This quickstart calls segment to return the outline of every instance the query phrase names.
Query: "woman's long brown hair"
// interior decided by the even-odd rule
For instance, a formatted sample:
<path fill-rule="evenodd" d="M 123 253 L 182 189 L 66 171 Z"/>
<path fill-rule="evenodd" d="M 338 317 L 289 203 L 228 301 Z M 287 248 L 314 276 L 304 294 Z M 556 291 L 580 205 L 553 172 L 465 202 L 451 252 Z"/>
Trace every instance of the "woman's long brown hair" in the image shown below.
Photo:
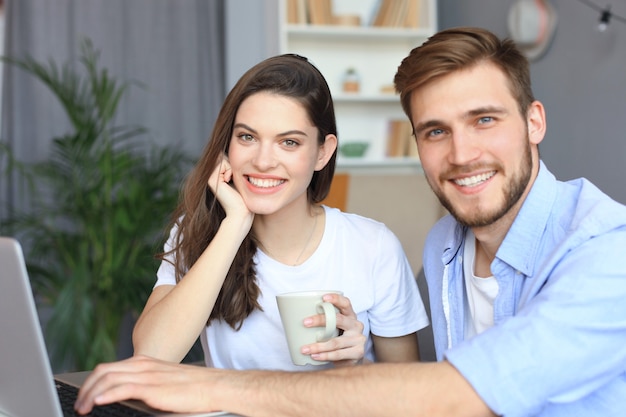
<path fill-rule="evenodd" d="M 174 211 L 168 228 L 177 227 L 171 251 L 158 254 L 157 258 L 172 263 L 167 257 L 173 254 L 176 280 L 180 281 L 213 239 L 225 215 L 225 211 L 207 185 L 208 178 L 215 168 L 222 154 L 228 154 L 235 117 L 239 107 L 246 98 L 258 92 L 270 92 L 295 99 L 302 104 L 312 122 L 318 129 L 318 143 L 322 145 L 327 134 L 337 134 L 335 114 L 330 90 L 324 78 L 317 68 L 305 58 L 295 54 L 286 54 L 267 59 L 254 66 L 242 76 L 227 96 L 217 118 L 210 138 L 199 160 L 188 176 L 182 188 L 178 207 Z M 253 259 L 258 247 L 253 235 L 249 233 L 242 243 L 233 261 L 207 323 L 215 319 L 223 320 L 235 329 L 239 329 L 244 321 L 254 309 L 261 309 L 258 300 L 260 291 L 256 278 L 256 267 Z M 334 173 L 336 160 L 336 149 L 328 164 L 321 170 L 314 173 L 307 190 L 307 198 L 310 204 L 319 203 L 327 196 Z"/>

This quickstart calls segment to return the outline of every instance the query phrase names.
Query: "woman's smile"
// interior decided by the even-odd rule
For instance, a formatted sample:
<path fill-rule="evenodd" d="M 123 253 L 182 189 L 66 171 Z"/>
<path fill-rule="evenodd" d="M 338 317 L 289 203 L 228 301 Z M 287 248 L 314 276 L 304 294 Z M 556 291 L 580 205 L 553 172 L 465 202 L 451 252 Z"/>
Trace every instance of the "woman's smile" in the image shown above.
<path fill-rule="evenodd" d="M 258 188 L 271 188 L 276 187 L 286 182 L 286 180 L 282 179 L 259 178 L 251 176 L 246 176 L 249 183 Z"/>

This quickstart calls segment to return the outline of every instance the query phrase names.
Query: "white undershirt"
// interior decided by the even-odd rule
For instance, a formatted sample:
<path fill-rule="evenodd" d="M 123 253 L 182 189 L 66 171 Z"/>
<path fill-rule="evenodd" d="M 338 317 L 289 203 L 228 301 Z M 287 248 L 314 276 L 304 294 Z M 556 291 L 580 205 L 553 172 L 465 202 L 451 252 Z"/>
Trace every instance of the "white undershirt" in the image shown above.
<path fill-rule="evenodd" d="M 475 254 L 475 237 L 470 229 L 468 229 L 465 242 L 463 260 L 464 276 L 467 298 L 467 303 L 465 303 L 465 340 L 481 333 L 494 325 L 494 318 L 493 309 L 494 301 L 498 293 L 498 283 L 494 276 L 484 277 L 478 277 L 474 274 Z"/>

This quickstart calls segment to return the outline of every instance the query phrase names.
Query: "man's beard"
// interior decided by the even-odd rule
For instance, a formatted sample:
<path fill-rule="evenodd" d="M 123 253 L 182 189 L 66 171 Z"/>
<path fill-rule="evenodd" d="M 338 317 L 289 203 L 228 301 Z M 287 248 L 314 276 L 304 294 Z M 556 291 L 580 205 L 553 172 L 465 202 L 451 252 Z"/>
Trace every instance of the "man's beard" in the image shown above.
<path fill-rule="evenodd" d="M 436 195 L 443 206 L 461 225 L 472 228 L 483 227 L 493 224 L 505 215 L 520 199 L 524 193 L 531 177 L 532 169 L 532 158 L 530 146 L 526 146 L 521 164 L 516 173 L 505 186 L 504 191 L 504 201 L 502 205 L 494 211 L 489 212 L 485 212 L 478 209 L 473 213 L 469 213 L 463 214 L 460 210 L 456 210 L 450 200 L 446 197 L 441 189 L 433 187 L 432 182 L 430 187 Z M 427 178 L 429 184 L 431 181 Z"/>

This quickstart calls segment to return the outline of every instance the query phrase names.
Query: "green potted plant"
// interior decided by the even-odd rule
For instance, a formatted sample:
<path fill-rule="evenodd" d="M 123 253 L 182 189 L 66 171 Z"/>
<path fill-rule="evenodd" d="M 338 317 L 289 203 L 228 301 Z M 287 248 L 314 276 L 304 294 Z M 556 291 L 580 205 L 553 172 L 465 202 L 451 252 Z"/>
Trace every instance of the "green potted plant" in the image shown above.
<path fill-rule="evenodd" d="M 16 160 L 8 146 L 0 144 L 0 157 L 8 161 L 5 173 L 28 185 L 24 188 L 29 208 L 27 212 L 13 213 L 1 223 L 2 233 L 18 236 L 25 248 L 27 263 L 38 305 L 50 311 L 46 326 L 46 338 L 53 365 L 68 370 L 88 370 L 99 362 L 115 360 L 122 321 L 130 314 L 136 315 L 141 311 L 153 284 L 158 264 L 153 255 L 162 247 L 164 227 L 177 202 L 180 181 L 193 161 L 175 146 L 159 147 L 148 144 L 143 126 L 115 126 L 114 121 L 119 102 L 130 84 L 118 82 L 107 70 L 98 67 L 98 53 L 88 39 L 81 44 L 79 73 L 66 63 L 61 69 L 51 60 L 43 64 L 29 57 L 22 59 L 3 57 L 4 62 L 15 65 L 43 82 L 60 102 L 71 124 L 71 131 L 52 140 L 49 159 L 29 165 Z"/>

